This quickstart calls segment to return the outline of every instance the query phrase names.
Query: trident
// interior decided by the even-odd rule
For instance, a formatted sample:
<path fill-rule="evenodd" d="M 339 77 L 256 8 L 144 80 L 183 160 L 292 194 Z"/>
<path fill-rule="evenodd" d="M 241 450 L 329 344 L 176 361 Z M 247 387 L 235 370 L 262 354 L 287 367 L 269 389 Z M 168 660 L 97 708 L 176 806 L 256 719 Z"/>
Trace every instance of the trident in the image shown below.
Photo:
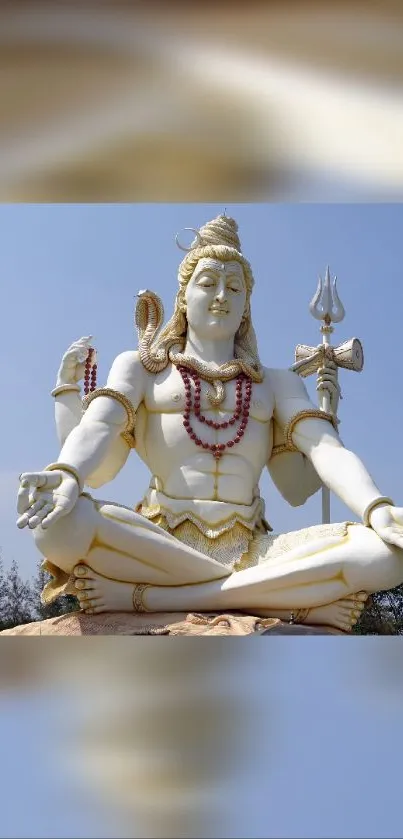
<path fill-rule="evenodd" d="M 331 323 L 339 323 L 345 318 L 345 310 L 338 295 L 336 286 L 337 280 L 336 276 L 331 282 L 329 266 L 327 267 L 325 279 L 319 278 L 316 292 L 309 306 L 310 311 L 314 318 L 321 321 L 322 344 L 315 347 L 299 344 L 295 350 L 295 362 L 290 369 L 297 373 L 304 378 L 318 371 L 327 361 L 336 364 L 336 378 L 339 367 L 359 372 L 363 369 L 364 357 L 362 345 L 358 338 L 353 338 L 333 348 L 329 342 L 329 336 L 335 331 Z M 330 523 L 330 492 L 327 486 L 322 486 L 322 523 Z M 318 388 L 320 393 L 319 398 L 319 409 L 331 414 L 331 396 L 329 390 L 322 387 Z"/>

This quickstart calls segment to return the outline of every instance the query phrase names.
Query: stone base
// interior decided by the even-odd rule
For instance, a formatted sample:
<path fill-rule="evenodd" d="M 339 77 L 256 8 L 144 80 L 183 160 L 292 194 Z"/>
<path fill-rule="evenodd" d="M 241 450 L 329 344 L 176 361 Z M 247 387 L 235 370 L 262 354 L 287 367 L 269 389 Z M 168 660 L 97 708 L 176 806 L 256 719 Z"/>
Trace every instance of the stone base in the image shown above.
<path fill-rule="evenodd" d="M 22 625 L 0 632 L 1 635 L 38 636 L 50 635 L 69 636 L 105 635 L 154 635 L 193 636 L 203 635 L 226 636 L 241 636 L 253 634 L 284 635 L 344 635 L 348 634 L 334 628 L 324 626 L 292 625 L 274 618 L 262 618 L 237 612 L 225 613 L 155 613 L 137 614 L 109 612 L 98 615 L 88 616 L 78 610 L 59 617 Z"/>

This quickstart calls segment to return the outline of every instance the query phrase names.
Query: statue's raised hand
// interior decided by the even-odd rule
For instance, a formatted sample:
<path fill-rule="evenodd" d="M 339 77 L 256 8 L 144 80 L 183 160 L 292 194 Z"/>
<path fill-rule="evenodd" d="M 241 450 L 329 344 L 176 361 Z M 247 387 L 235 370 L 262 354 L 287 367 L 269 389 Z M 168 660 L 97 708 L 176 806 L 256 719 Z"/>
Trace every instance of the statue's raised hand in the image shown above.
<path fill-rule="evenodd" d="M 385 542 L 403 549 L 403 508 L 385 504 L 374 509 L 370 515 L 370 524 L 372 528 L 380 537 Z"/>
<path fill-rule="evenodd" d="M 332 360 L 325 358 L 323 366 L 318 369 L 317 386 L 316 388 L 319 393 L 325 391 L 329 394 L 330 400 L 330 407 L 332 412 L 336 417 L 339 400 L 341 397 L 341 390 L 338 381 L 338 369 L 336 364 Z"/>
<path fill-rule="evenodd" d="M 92 336 L 85 336 L 72 343 L 64 354 L 58 371 L 56 385 L 57 387 L 66 384 L 75 384 L 83 379 L 85 370 L 85 363 L 88 357 L 89 351 L 91 348 L 91 342 Z M 94 353 L 91 361 L 96 361 Z"/>
<path fill-rule="evenodd" d="M 16 525 L 20 528 L 28 527 L 33 529 L 40 525 L 45 529 L 63 516 L 67 515 L 74 507 L 79 496 L 79 486 L 75 478 L 70 474 L 61 470 L 54 470 L 31 473 L 21 473 L 20 478 L 20 488 L 18 493 L 17 510 L 19 514 Z"/>

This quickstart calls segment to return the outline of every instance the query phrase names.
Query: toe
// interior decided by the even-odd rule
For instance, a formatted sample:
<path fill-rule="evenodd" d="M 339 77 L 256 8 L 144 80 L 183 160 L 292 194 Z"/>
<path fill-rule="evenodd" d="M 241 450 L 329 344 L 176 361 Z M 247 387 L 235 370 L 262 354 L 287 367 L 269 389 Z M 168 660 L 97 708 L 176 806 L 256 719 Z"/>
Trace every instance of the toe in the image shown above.
<path fill-rule="evenodd" d="M 77 576 L 81 578 L 84 577 L 88 577 L 92 575 L 91 569 L 87 566 L 83 564 L 78 564 L 80 565 L 75 566 L 74 571 L 75 576 Z"/>
<path fill-rule="evenodd" d="M 346 599 L 350 601 L 355 601 L 364 603 L 368 599 L 369 595 L 368 593 L 364 591 L 359 591 L 361 592 L 356 592 L 346 596 L 345 600 Z"/>
<path fill-rule="evenodd" d="M 80 579 L 76 579 L 74 585 L 77 590 L 82 590 L 91 589 L 93 586 L 93 582 L 92 580 Z"/>
<path fill-rule="evenodd" d="M 95 601 L 93 600 L 89 601 L 85 606 L 84 610 L 85 614 L 97 614 L 106 611 L 105 604 L 101 599 Z"/>
<path fill-rule="evenodd" d="M 339 616 L 334 618 L 331 625 L 335 627 L 344 631 L 349 630 L 351 628 L 347 618 L 342 616 L 343 615 L 339 615 Z"/>
<path fill-rule="evenodd" d="M 83 600 L 83 604 L 85 609 L 90 608 L 94 608 L 98 606 L 103 604 L 103 600 L 101 598 L 97 597 L 98 598 L 92 597 L 88 597 L 87 599 Z"/>

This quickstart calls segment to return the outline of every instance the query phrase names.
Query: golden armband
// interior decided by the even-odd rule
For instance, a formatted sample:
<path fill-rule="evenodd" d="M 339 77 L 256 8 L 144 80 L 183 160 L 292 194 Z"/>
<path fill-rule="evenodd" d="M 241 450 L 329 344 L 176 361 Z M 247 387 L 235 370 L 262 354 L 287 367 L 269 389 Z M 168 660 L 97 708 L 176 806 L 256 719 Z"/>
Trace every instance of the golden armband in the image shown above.
<path fill-rule="evenodd" d="M 292 434 L 297 423 L 302 419 L 317 418 L 329 421 L 337 431 L 338 420 L 333 414 L 312 408 L 314 409 L 304 409 L 293 416 L 287 423 L 284 428 L 285 448 L 284 450 L 297 452 L 298 450 L 292 440 Z"/>
<path fill-rule="evenodd" d="M 128 420 L 126 428 L 121 435 L 131 448 L 135 448 L 135 425 L 136 413 L 134 408 L 128 397 L 112 388 L 105 387 L 103 388 L 99 388 L 85 396 L 82 401 L 83 411 L 87 409 L 90 403 L 96 398 L 100 396 L 106 396 L 116 400 L 125 408 Z"/>

